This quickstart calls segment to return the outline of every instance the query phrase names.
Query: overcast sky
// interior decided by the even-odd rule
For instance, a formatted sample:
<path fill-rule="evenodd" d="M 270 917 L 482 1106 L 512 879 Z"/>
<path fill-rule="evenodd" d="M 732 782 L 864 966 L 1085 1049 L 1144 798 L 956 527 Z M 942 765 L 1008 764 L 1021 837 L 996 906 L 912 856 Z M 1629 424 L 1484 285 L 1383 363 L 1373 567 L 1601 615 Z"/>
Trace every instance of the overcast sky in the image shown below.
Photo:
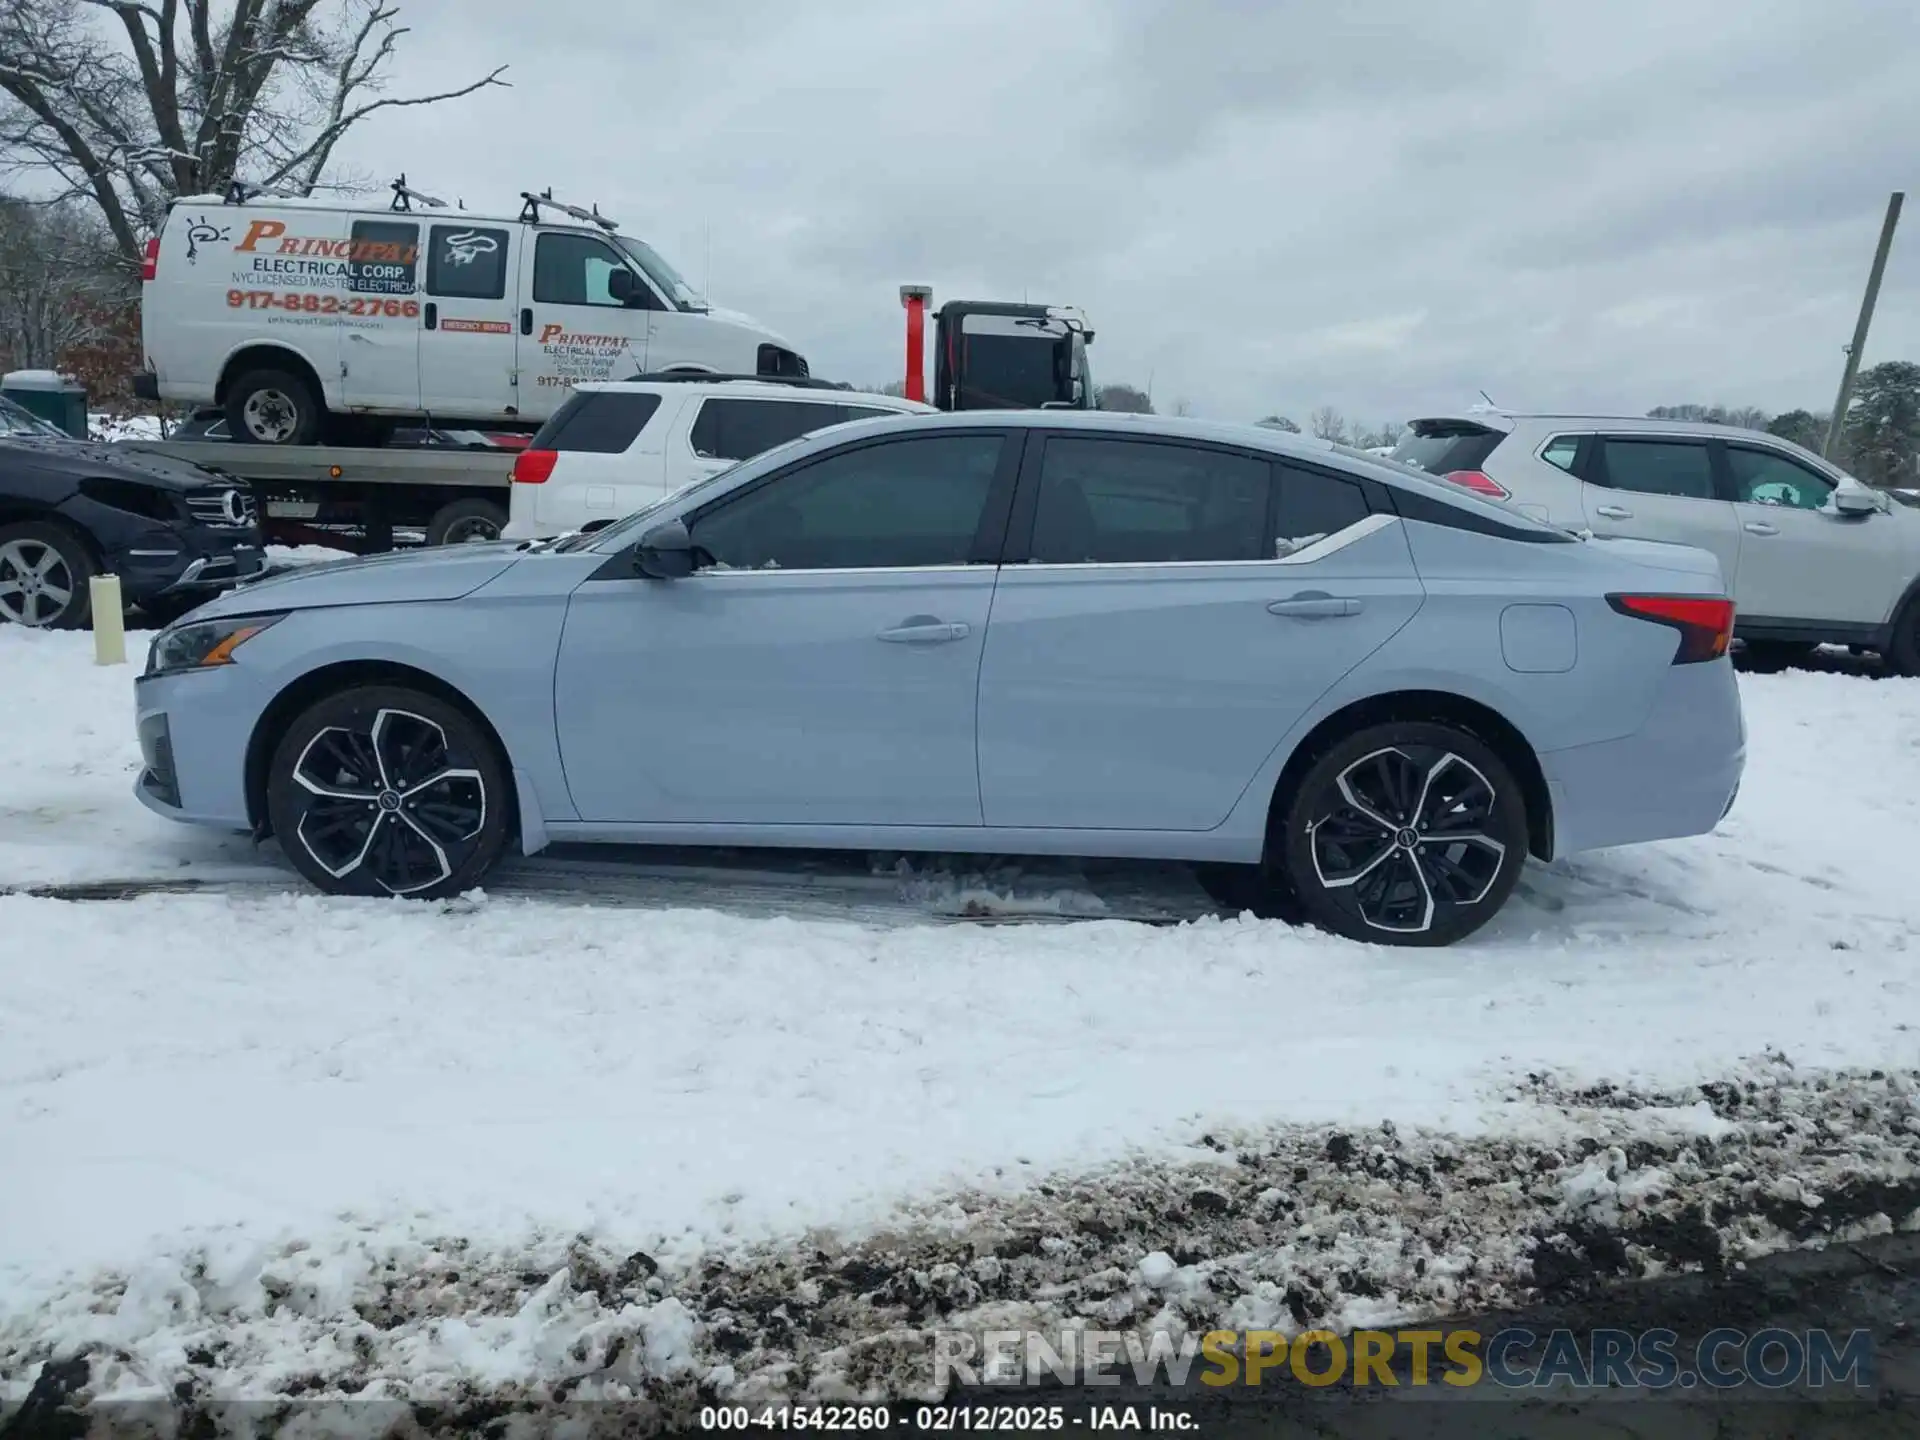
<path fill-rule="evenodd" d="M 1246 419 L 1331 404 L 1370 424 L 1467 406 L 1483 388 L 1503 407 L 1626 410 L 1673 402 L 1830 407 L 1888 192 L 1920 180 L 1920 21 L 1909 0 L 1539 0 L 1027 0 L 602 3 L 598 0 L 402 0 L 405 37 L 394 90 L 440 87 L 508 62 L 513 89 L 377 117 L 340 150 L 342 162 L 382 182 L 403 167 L 418 187 L 494 210 L 528 187 L 599 205 L 726 305 L 751 312 L 795 341 L 820 375 L 871 384 L 903 369 L 899 284 L 925 282 L 942 298 L 1012 298 L 1083 306 L 1096 330 L 1095 376 L 1152 387 L 1159 408 Z M 1897 238 L 1866 359 L 1920 358 L 1920 200 Z"/>

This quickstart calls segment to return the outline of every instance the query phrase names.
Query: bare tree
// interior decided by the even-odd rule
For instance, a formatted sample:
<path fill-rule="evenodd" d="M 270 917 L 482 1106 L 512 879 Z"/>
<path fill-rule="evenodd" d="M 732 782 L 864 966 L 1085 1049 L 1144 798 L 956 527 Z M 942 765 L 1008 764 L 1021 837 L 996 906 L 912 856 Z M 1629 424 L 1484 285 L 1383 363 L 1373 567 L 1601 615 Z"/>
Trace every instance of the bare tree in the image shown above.
<path fill-rule="evenodd" d="M 0 371 L 12 368 L 52 368 L 72 363 L 79 353 L 114 342 L 125 328 L 125 312 L 137 299 L 136 287 L 120 263 L 117 251 L 102 221 L 90 210 L 74 200 L 48 206 L 0 197 Z"/>
<path fill-rule="evenodd" d="M 1107 411 L 1130 413 L 1153 413 L 1152 403 L 1145 391 L 1124 383 L 1116 382 L 1098 387 L 1096 394 L 1096 408 Z"/>
<path fill-rule="evenodd" d="M 1176 401 L 1172 412 L 1174 416 L 1183 418 L 1191 416 L 1192 411 L 1192 405 L 1189 399 L 1179 397 Z"/>
<path fill-rule="evenodd" d="M 433 104 L 501 83 L 505 66 L 456 89 L 416 96 L 386 95 L 388 65 L 403 34 L 397 0 L 6 0 L 0 7 L 0 167 L 54 179 L 60 198 L 84 198 L 97 207 L 124 265 L 137 268 L 143 236 L 157 231 L 170 200 L 183 194 L 224 193 L 233 182 L 305 195 L 327 186 L 333 150 L 351 128 L 382 109 Z"/>
<path fill-rule="evenodd" d="M 1310 432 L 1316 437 L 1334 443 L 1345 443 L 1348 438 L 1347 422 L 1339 411 L 1329 406 L 1315 408 L 1309 419 Z"/>

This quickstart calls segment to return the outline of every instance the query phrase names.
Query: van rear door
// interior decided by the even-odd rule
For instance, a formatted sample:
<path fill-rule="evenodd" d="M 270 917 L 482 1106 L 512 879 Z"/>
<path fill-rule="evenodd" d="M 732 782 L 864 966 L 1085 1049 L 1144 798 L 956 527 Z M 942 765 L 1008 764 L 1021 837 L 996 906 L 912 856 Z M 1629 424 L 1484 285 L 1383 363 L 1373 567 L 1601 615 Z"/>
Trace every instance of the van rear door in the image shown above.
<path fill-rule="evenodd" d="M 340 327 L 343 405 L 351 409 L 417 411 L 421 400 L 420 362 L 422 310 L 419 224 L 413 220 L 358 218 L 351 221 Z"/>
<path fill-rule="evenodd" d="M 429 415 L 482 419 L 513 416 L 521 412 L 515 384 L 517 338 L 513 302 L 526 227 L 516 223 L 474 222 L 435 217 L 427 222 L 419 356 L 420 408 Z"/>

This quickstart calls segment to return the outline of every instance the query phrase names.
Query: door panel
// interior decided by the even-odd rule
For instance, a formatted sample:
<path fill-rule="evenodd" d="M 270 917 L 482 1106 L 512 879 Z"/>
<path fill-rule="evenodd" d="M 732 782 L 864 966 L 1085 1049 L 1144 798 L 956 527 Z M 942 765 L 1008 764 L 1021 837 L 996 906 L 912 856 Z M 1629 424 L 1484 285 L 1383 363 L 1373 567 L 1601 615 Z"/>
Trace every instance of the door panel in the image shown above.
<path fill-rule="evenodd" d="M 1424 599 L 1400 523 L 1376 517 L 1360 524 L 1365 533 L 1319 558 L 1233 563 L 1004 567 L 995 596 L 980 678 L 979 745 L 983 813 L 988 826 L 1204 831 L 1221 823 L 1282 737 L 1303 712 L 1411 619 Z"/>
<path fill-rule="evenodd" d="M 523 261 L 521 361 L 523 400 L 528 407 L 558 408 L 571 387 L 584 382 L 626 379 L 648 368 L 650 322 L 662 302 L 604 238 L 571 231 L 533 230 L 531 259 Z M 635 286 L 627 303 L 614 297 L 615 272 L 627 275 Z"/>
<path fill-rule="evenodd" d="M 992 566 L 957 567 L 922 571 L 719 571 L 665 583 L 638 579 L 588 582 L 573 596 L 560 650 L 555 695 L 560 744 L 569 786 L 582 819 L 607 822 L 792 823 L 874 825 L 978 825 L 981 820 L 974 742 L 974 696 L 995 576 Z"/>
<path fill-rule="evenodd" d="M 515 385 L 516 345 L 513 300 L 523 226 L 435 221 L 428 224 L 419 365 L 421 408 L 431 415 L 486 417 L 514 413 L 519 403 Z"/>
<path fill-rule="evenodd" d="M 975 746 L 975 694 L 1014 462 L 1003 433 L 975 431 L 892 438 L 829 452 L 718 497 L 684 517 L 699 570 L 680 580 L 590 580 L 572 597 L 555 677 L 559 737 L 569 786 L 583 819 L 612 822 L 978 826 L 981 822 Z"/>
<path fill-rule="evenodd" d="M 1736 588 L 1741 560 L 1741 532 L 1733 507 L 1717 490 L 1709 447 L 1705 440 L 1604 437 L 1595 442 L 1581 494 L 1586 521 L 1594 534 L 1693 545 L 1716 554 L 1730 593 Z"/>
<path fill-rule="evenodd" d="M 416 410 L 421 398 L 419 366 L 422 318 L 419 225 L 413 221 L 354 220 L 351 229 L 341 355 L 343 401 L 349 407 Z"/>
<path fill-rule="evenodd" d="M 1298 715 L 1410 619 L 1424 598 L 1399 521 L 1370 513 L 1364 490 L 1349 478 L 1220 445 L 1141 438 L 1052 435 L 1030 449 L 1015 510 L 1026 533 L 1009 550 L 1031 562 L 1003 566 L 982 663 L 979 730 L 983 812 L 989 826 L 1203 831 L 1219 824 Z"/>
<path fill-rule="evenodd" d="M 1885 516 L 1843 516 L 1827 506 L 1835 483 L 1784 455 L 1755 447 L 1727 445 L 1724 454 L 1741 534 L 1741 568 L 1737 602 L 1740 612 L 1755 618 L 1877 624 L 1885 620 L 1905 584 L 1895 529 Z"/>

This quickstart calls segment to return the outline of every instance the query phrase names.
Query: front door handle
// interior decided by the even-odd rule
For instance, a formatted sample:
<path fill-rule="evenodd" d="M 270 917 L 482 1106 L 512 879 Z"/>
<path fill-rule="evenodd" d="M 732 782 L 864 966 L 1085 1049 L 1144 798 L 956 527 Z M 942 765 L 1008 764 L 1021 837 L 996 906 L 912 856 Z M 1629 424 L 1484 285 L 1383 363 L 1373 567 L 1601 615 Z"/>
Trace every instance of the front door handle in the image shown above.
<path fill-rule="evenodd" d="M 521 335 L 532 335 L 533 325 L 533 312 L 531 307 L 523 307 L 520 313 L 519 325 Z"/>
<path fill-rule="evenodd" d="M 1350 616 L 1362 613 L 1363 602 L 1356 598 L 1332 596 L 1318 592 L 1302 594 L 1269 603 L 1266 608 L 1270 614 L 1291 618 L 1318 619 Z"/>
<path fill-rule="evenodd" d="M 966 638 L 970 633 L 970 626 L 964 622 L 944 622 L 931 617 L 915 616 L 897 626 L 880 631 L 877 638 L 885 642 L 922 645 L 946 643 Z"/>
<path fill-rule="evenodd" d="M 1616 505 L 1604 504 L 1596 507 L 1596 514 L 1607 519 L 1618 520 L 1624 520 L 1632 518 L 1633 512 L 1625 507 Z"/>
<path fill-rule="evenodd" d="M 1769 523 L 1756 521 L 1745 522 L 1744 528 L 1747 533 L 1758 536 L 1773 536 L 1779 533 L 1777 527 Z"/>

